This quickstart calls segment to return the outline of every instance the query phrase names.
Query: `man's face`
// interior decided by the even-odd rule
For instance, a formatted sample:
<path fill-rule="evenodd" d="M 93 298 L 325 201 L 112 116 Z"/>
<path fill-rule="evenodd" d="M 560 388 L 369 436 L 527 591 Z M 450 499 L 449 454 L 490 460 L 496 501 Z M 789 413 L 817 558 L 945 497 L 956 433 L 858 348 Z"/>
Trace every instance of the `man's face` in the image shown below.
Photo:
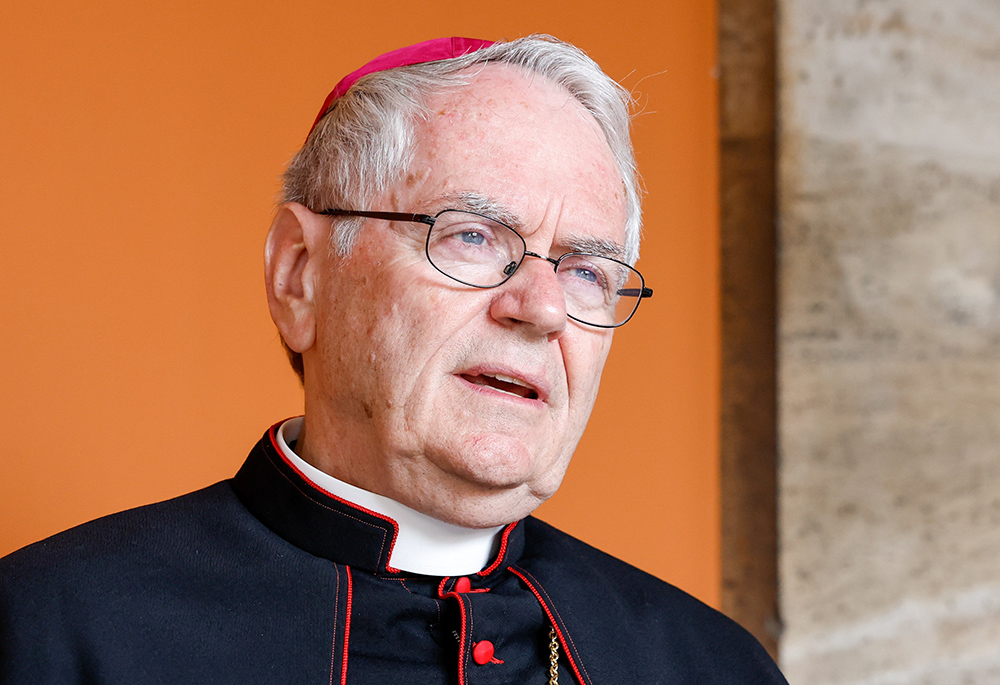
<path fill-rule="evenodd" d="M 550 262 L 528 257 L 508 283 L 481 291 L 450 280 L 429 265 L 424 252 L 425 224 L 367 220 L 349 256 L 326 255 L 316 289 L 316 341 L 305 353 L 306 420 L 304 454 L 335 476 L 452 523 L 469 526 L 497 525 L 521 518 L 556 491 L 591 411 L 613 334 L 568 320 L 563 295 Z M 357 209 L 435 214 L 445 209 L 472 209 L 497 216 L 523 234 L 529 251 L 556 258 L 594 239 L 624 244 L 625 204 L 621 176 L 597 122 L 563 88 L 508 66 L 488 66 L 475 71 L 470 84 L 429 99 L 427 120 L 417 124 L 415 156 L 404 177 L 374 206 Z"/>

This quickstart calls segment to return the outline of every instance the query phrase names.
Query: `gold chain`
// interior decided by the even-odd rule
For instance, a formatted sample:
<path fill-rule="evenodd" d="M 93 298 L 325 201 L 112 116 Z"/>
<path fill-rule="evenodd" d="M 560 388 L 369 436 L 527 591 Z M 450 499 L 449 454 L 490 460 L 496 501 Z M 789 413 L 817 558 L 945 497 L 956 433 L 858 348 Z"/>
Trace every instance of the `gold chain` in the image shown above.
<path fill-rule="evenodd" d="M 558 685 L 558 658 L 559 644 L 554 626 L 550 628 L 550 655 L 549 678 L 549 685 Z"/>

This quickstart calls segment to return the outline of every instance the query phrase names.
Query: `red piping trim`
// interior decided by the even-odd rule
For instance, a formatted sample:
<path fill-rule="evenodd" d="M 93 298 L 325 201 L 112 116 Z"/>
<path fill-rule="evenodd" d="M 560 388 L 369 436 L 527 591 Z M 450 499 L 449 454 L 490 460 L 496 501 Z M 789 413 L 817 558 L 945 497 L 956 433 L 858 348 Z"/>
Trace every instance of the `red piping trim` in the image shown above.
<path fill-rule="evenodd" d="M 490 574 L 498 568 L 505 556 L 509 536 L 516 526 L 518 522 L 516 521 L 507 525 L 503 532 L 501 539 L 501 544 L 495 561 L 488 567 L 477 573 L 478 576 L 483 577 Z"/>
<path fill-rule="evenodd" d="M 556 632 L 568 661 L 579 683 L 586 683 L 571 653 L 567 646 L 567 641 L 560 627 L 556 621 L 552 612 L 533 583 L 529 581 L 524 573 L 513 567 L 509 567 L 509 570 L 520 578 L 528 587 L 536 597 L 549 619 Z"/>
<path fill-rule="evenodd" d="M 465 675 L 464 666 L 467 636 L 466 629 L 467 620 L 465 604 L 462 597 L 459 593 L 452 591 L 442 595 L 442 599 L 449 598 L 453 598 L 457 600 L 459 605 L 461 626 L 460 635 L 460 641 L 458 653 L 458 667 L 459 685 L 465 685 Z M 442 586 L 447 578 L 442 580 Z"/>
<path fill-rule="evenodd" d="M 346 685 L 348 662 L 349 638 L 351 622 L 351 618 L 353 591 L 351 570 L 349 566 L 345 566 L 347 574 L 347 601 L 345 619 L 344 639 L 342 663 L 341 678 L 341 685 Z"/>
<path fill-rule="evenodd" d="M 336 573 L 335 596 L 335 600 L 333 606 L 333 620 L 334 630 L 332 631 L 331 652 L 331 657 L 329 681 L 329 685 L 334 685 L 336 658 L 336 630 L 339 606 L 340 588 L 340 571 L 339 566 L 335 564 L 334 567 Z"/>
<path fill-rule="evenodd" d="M 398 523 L 394 519 L 366 508 L 344 499 L 326 490 L 315 483 L 309 478 L 286 457 L 277 442 L 276 435 L 278 428 L 289 419 L 273 424 L 269 431 L 269 437 L 273 447 L 284 463 L 309 485 L 314 489 L 324 495 L 352 508 L 390 523 L 394 529 L 385 566 L 387 573 L 400 573 L 399 569 L 389 566 L 388 561 L 391 557 L 399 531 Z"/>

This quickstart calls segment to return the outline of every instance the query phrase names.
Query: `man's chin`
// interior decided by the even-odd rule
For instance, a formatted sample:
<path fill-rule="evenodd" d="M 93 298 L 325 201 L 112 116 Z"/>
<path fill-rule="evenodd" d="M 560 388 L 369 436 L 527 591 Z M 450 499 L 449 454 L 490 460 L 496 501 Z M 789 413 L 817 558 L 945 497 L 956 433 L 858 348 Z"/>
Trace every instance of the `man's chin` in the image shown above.
<path fill-rule="evenodd" d="M 449 477 L 474 490 L 480 490 L 485 493 L 519 488 L 535 479 L 539 473 L 545 470 L 551 457 L 542 450 L 534 447 L 520 437 L 506 433 L 492 432 L 480 432 L 467 435 L 451 443 L 430 449 L 425 453 L 428 460 Z"/>
<path fill-rule="evenodd" d="M 427 455 L 441 473 L 444 482 L 437 485 L 425 500 L 434 501 L 432 516 L 463 527 L 481 528 L 503 525 L 527 516 L 556 491 L 565 472 L 565 465 L 552 463 L 553 455 L 529 449 L 524 442 L 516 438 L 494 434 L 482 434 L 470 437 L 458 450 L 435 452 Z"/>

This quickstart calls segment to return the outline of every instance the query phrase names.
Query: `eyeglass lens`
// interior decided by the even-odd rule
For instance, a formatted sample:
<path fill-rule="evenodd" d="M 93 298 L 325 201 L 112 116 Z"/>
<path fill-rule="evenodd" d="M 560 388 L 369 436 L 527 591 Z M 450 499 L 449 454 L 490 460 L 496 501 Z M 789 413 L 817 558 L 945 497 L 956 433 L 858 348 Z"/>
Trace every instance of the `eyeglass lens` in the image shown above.
<path fill-rule="evenodd" d="M 514 273 L 526 255 L 524 239 L 508 226 L 476 214 L 455 210 L 446 210 L 437 216 L 428 234 L 426 247 L 428 259 L 434 267 L 450 278 L 471 286 L 487 288 L 500 285 Z M 616 326 L 629 319 L 638 305 L 643 285 L 642 279 L 638 272 L 622 262 L 592 254 L 569 253 L 561 258 L 556 268 L 557 278 L 563 289 L 568 315 L 584 323 L 605 327 Z"/>

